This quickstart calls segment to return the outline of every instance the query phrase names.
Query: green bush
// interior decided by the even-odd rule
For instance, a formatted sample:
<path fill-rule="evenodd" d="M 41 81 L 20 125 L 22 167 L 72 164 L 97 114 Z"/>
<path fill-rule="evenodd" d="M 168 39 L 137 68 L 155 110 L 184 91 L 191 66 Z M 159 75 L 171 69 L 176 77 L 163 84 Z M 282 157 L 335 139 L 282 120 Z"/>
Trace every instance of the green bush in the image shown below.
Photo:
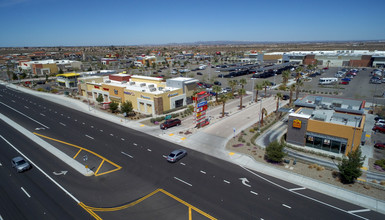
<path fill-rule="evenodd" d="M 41 88 L 38 88 L 37 91 L 44 92 L 45 92 L 45 89 Z"/>
<path fill-rule="evenodd" d="M 272 142 L 266 147 L 265 156 L 268 161 L 276 163 L 281 163 L 283 158 L 285 155 L 284 150 L 283 152 L 284 147 L 284 143 L 280 143 L 276 140 Z"/>
<path fill-rule="evenodd" d="M 376 160 L 374 164 L 381 167 L 381 168 L 385 170 L 385 159 L 380 159 L 382 160 Z"/>
<path fill-rule="evenodd" d="M 362 167 L 365 157 L 361 157 L 361 150 L 359 149 L 354 150 L 356 151 L 350 152 L 349 151 L 348 158 L 344 158 L 341 163 L 338 166 L 341 178 L 341 182 L 347 184 L 354 183 L 354 182 L 357 178 L 361 176 L 362 172 L 360 168 Z"/>

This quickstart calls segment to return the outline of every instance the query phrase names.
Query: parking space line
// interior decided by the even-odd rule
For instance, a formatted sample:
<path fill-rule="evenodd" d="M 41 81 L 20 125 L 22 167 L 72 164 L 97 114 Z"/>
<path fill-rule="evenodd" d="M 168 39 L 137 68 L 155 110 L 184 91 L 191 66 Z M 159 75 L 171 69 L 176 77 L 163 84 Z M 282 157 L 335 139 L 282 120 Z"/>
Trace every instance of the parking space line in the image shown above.
<path fill-rule="evenodd" d="M 281 205 L 287 208 L 291 209 L 291 207 L 285 204 L 283 204 Z"/>
<path fill-rule="evenodd" d="M 304 187 L 299 187 L 301 188 L 297 188 L 289 189 L 289 191 L 303 190 L 307 188 Z"/>
<path fill-rule="evenodd" d="M 255 195 L 257 195 L 259 194 L 253 191 L 251 191 L 249 192 Z"/>
<path fill-rule="evenodd" d="M 21 189 L 30 199 L 31 197 L 26 190 L 22 187 L 21 188 Z"/>
<path fill-rule="evenodd" d="M 222 181 L 228 184 L 230 184 L 230 182 L 226 180 L 224 180 Z"/>
<path fill-rule="evenodd" d="M 200 172 L 204 174 L 206 174 L 206 172 L 201 170 Z"/>
<path fill-rule="evenodd" d="M 360 210 L 356 210 L 348 211 L 348 213 L 353 213 L 364 212 L 368 212 L 372 210 L 368 209 L 362 209 Z"/>

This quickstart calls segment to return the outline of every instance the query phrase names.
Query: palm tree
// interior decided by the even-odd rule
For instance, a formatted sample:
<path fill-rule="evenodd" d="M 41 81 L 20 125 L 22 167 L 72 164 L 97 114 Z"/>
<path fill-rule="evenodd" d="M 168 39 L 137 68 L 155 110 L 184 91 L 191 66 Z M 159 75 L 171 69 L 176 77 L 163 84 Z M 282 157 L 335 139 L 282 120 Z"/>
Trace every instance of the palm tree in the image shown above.
<path fill-rule="evenodd" d="M 295 91 L 296 87 L 296 85 L 294 84 L 292 84 L 289 89 L 290 89 L 290 94 L 289 105 L 293 104 L 292 103 L 293 91 Z"/>
<path fill-rule="evenodd" d="M 212 88 L 212 91 L 215 92 L 216 101 L 218 104 L 218 93 L 222 91 L 222 88 L 220 86 L 216 85 L 215 84 Z"/>
<path fill-rule="evenodd" d="M 254 89 L 256 90 L 256 95 L 255 102 L 258 102 L 258 98 L 259 90 L 262 90 L 263 88 L 262 84 L 260 83 L 258 83 L 256 84 Z"/>
<path fill-rule="evenodd" d="M 243 106 L 242 105 L 243 95 L 247 93 L 246 92 L 245 89 L 242 88 L 238 90 L 238 93 L 240 97 L 240 110 L 242 110 Z"/>
<path fill-rule="evenodd" d="M 243 87 L 247 84 L 247 80 L 245 78 L 241 78 L 243 79 L 240 79 L 239 83 L 241 86 L 243 90 L 245 88 Z"/>
<path fill-rule="evenodd" d="M 296 81 L 298 81 L 301 76 L 301 72 L 303 71 L 303 67 L 299 66 L 300 67 L 297 67 L 295 71 L 296 73 Z"/>
<path fill-rule="evenodd" d="M 299 89 L 302 85 L 303 87 L 303 83 L 301 79 L 298 79 L 295 85 L 296 85 L 296 101 L 298 99 L 299 93 Z"/>
<path fill-rule="evenodd" d="M 235 87 L 238 85 L 238 81 L 236 80 L 230 80 L 229 79 L 228 84 L 231 88 L 232 90 L 232 96 L 234 96 Z"/>
<path fill-rule="evenodd" d="M 276 113 L 278 113 L 279 103 L 280 100 L 282 100 L 283 96 L 281 92 L 278 92 L 275 97 L 277 100 Z"/>
<path fill-rule="evenodd" d="M 264 108 L 262 108 L 261 113 L 261 126 L 263 126 L 263 119 L 264 115 L 267 116 L 267 110 Z"/>
<path fill-rule="evenodd" d="M 267 87 L 271 86 L 271 84 L 268 80 L 264 80 L 263 82 L 262 80 L 262 87 L 264 88 L 265 92 L 265 98 L 267 94 Z"/>
<path fill-rule="evenodd" d="M 283 84 L 286 86 L 288 82 L 290 75 L 290 70 L 286 70 L 282 72 Z"/>
<path fill-rule="evenodd" d="M 229 97 L 228 94 L 221 94 L 219 100 L 222 104 L 222 117 L 224 117 L 225 109 L 225 104 Z"/>

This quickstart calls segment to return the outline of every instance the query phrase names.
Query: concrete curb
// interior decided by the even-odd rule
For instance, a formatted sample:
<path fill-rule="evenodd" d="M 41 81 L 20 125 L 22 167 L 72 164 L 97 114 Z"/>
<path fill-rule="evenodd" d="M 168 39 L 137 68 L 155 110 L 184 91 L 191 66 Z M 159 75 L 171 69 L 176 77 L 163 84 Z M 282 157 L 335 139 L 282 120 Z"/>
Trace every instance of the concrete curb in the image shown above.
<path fill-rule="evenodd" d="M 94 172 L 90 170 L 87 171 L 87 170 L 84 165 L 75 160 L 56 148 L 40 138 L 35 135 L 23 127 L 13 121 L 7 117 L 0 113 L 0 119 L 14 128 L 34 142 L 52 154 L 72 168 L 80 173 L 85 176 L 90 176 L 94 175 Z"/>

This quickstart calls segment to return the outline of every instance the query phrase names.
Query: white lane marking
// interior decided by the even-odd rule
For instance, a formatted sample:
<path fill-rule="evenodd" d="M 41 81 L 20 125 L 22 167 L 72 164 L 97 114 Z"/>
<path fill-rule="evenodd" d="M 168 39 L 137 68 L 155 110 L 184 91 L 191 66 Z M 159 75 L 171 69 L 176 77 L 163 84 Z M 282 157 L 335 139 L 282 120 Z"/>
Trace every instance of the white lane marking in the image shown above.
<path fill-rule="evenodd" d="M 368 220 L 368 219 L 361 216 L 357 215 L 353 213 L 349 213 L 349 212 L 340 208 L 329 204 L 313 198 L 302 194 L 295 191 L 291 191 L 288 189 L 278 184 L 263 177 L 253 172 L 245 167 L 241 166 L 240 167 L 252 174 L 267 182 L 271 183 L 271 184 L 288 191 L 300 196 L 316 202 L 324 205 L 335 209 L 343 212 L 348 213 L 356 217 L 363 219 Z"/>
<path fill-rule="evenodd" d="M 132 144 L 135 146 L 137 146 L 137 144 L 135 143 Z"/>
<path fill-rule="evenodd" d="M 82 124 L 85 125 L 84 121 Z"/>
<path fill-rule="evenodd" d="M 64 126 L 65 126 L 67 125 L 61 122 L 58 123 Z"/>
<path fill-rule="evenodd" d="M 103 132 L 103 130 L 100 130 L 100 132 Z"/>
<path fill-rule="evenodd" d="M 187 185 L 192 186 L 192 184 L 191 184 L 176 177 L 173 178 Z"/>
<path fill-rule="evenodd" d="M 372 211 L 369 209 L 363 209 L 359 210 L 356 210 L 348 211 L 348 213 L 352 213 L 365 212 Z"/>
<path fill-rule="evenodd" d="M 131 158 L 132 158 L 134 157 L 122 151 L 121 153 Z"/>
<path fill-rule="evenodd" d="M 151 149 L 147 149 L 147 151 L 151 152 L 152 150 Z"/>
<path fill-rule="evenodd" d="M 125 139 L 123 138 L 120 139 L 123 141 L 125 141 Z"/>
<path fill-rule="evenodd" d="M 23 106 L 28 109 L 30 108 L 27 106 Z"/>
<path fill-rule="evenodd" d="M 22 187 L 21 188 L 21 189 L 30 199 L 31 197 L 26 190 Z"/>
<path fill-rule="evenodd" d="M 95 139 L 94 138 L 88 135 L 84 135 L 87 137 L 91 139 Z"/>
<path fill-rule="evenodd" d="M 40 113 L 40 115 L 45 116 L 47 116 L 42 113 Z"/>
<path fill-rule="evenodd" d="M 184 166 L 187 165 L 181 162 L 180 164 Z"/>
<path fill-rule="evenodd" d="M 304 187 L 299 187 L 301 188 L 297 188 L 289 189 L 289 191 L 303 190 L 307 188 Z"/>
<path fill-rule="evenodd" d="M 57 114 L 57 111 L 54 112 Z"/>
<path fill-rule="evenodd" d="M 230 184 L 230 182 L 226 180 L 224 180 L 222 181 L 228 184 Z"/>
<path fill-rule="evenodd" d="M 7 143 L 23 157 L 32 164 L 34 168 L 36 168 L 42 173 L 50 180 L 56 185 L 63 191 L 73 199 L 76 203 L 80 203 L 80 201 L 70 193 L 63 187 L 59 184 L 47 174 L 31 160 L 27 157 L 13 145 L 1 135 L 0 134 L 0 138 L 1 138 Z"/>
<path fill-rule="evenodd" d="M 247 178 L 239 178 L 242 182 L 242 184 L 248 187 L 251 187 L 251 185 L 247 184 L 249 182 Z"/>
<path fill-rule="evenodd" d="M 200 172 L 204 174 L 206 174 L 206 172 L 201 170 Z"/>
<path fill-rule="evenodd" d="M 163 155 L 161 155 L 165 158 L 167 158 L 167 156 Z"/>
<path fill-rule="evenodd" d="M 2 166 L 2 163 L 0 163 L 0 166 Z"/>
<path fill-rule="evenodd" d="M 14 99 L 13 101 L 12 99 L 11 101 L 15 103 Z"/>
<path fill-rule="evenodd" d="M 44 125 L 44 124 L 41 123 L 35 120 L 21 112 L 1 102 L 0 103 L 1 104 L 9 108 L 22 115 L 35 122 L 48 129 L 49 129 L 49 127 Z"/>
<path fill-rule="evenodd" d="M 61 116 L 64 116 L 62 113 Z M 39 104 L 39 106 L 40 106 L 40 105 Z"/>
<path fill-rule="evenodd" d="M 73 121 L 77 122 L 79 120 L 76 119 Z"/>
<path fill-rule="evenodd" d="M 251 191 L 249 192 L 255 195 L 257 195 L 259 194 L 253 191 Z"/>
<path fill-rule="evenodd" d="M 291 207 L 285 204 L 283 204 L 281 205 L 287 208 L 291 209 Z"/>
<path fill-rule="evenodd" d="M 69 115 L 67 118 L 70 119 Z"/>
<path fill-rule="evenodd" d="M 94 126 L 89 126 L 92 128 L 94 128 Z"/>
<path fill-rule="evenodd" d="M 112 134 L 110 134 L 110 136 L 115 136 Z"/>

